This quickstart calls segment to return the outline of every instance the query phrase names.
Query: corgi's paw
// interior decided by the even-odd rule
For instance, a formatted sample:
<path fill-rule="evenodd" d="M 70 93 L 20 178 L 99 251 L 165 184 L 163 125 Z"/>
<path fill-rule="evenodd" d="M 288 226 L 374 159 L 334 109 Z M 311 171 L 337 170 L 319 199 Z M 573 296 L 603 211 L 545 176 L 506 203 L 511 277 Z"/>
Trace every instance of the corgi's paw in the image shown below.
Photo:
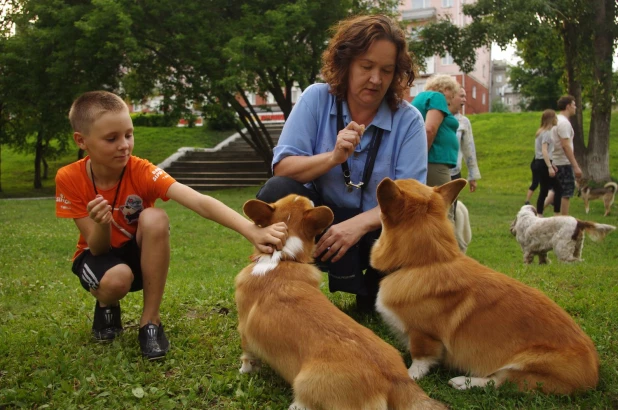
<path fill-rule="evenodd" d="M 241 367 L 239 371 L 242 374 L 250 373 L 259 371 L 261 367 L 261 361 L 258 359 L 250 359 L 243 357 L 241 359 L 242 363 Z"/>
<path fill-rule="evenodd" d="M 408 373 L 411 378 L 415 380 L 419 380 L 425 376 L 429 372 L 431 368 L 436 362 L 432 360 L 422 359 L 414 359 L 412 364 L 408 370 Z"/>
<path fill-rule="evenodd" d="M 297 401 L 295 401 L 289 406 L 288 410 L 310 410 L 310 409 L 301 403 Z"/>
<path fill-rule="evenodd" d="M 464 376 L 461 376 L 450 379 L 448 383 L 453 388 L 460 390 L 465 390 L 469 389 L 473 387 L 485 387 L 493 379 L 489 378 L 471 377 Z"/>

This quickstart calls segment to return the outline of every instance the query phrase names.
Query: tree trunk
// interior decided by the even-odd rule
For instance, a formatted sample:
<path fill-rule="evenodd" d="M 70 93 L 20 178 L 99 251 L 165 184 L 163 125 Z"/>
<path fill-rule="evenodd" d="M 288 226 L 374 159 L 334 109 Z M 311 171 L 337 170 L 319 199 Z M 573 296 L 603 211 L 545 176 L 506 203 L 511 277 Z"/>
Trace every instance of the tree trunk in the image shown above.
<path fill-rule="evenodd" d="M 610 180 L 609 161 L 609 141 L 611 117 L 612 84 L 613 80 L 612 74 L 613 45 L 615 38 L 613 31 L 613 17 L 615 13 L 615 0 L 594 0 L 593 4 L 595 19 L 595 31 L 593 40 L 594 46 L 593 70 L 594 78 L 592 89 L 592 110 L 588 144 L 588 148 L 585 152 L 585 161 L 582 167 L 584 178 L 599 182 L 605 182 Z"/>
<path fill-rule="evenodd" d="M 585 168 L 585 155 L 586 147 L 584 142 L 583 125 L 583 119 L 582 88 L 576 66 L 576 62 L 578 49 L 577 45 L 578 27 L 573 23 L 565 22 L 563 28 L 563 39 L 565 58 L 565 69 L 567 76 L 568 95 L 574 96 L 577 108 L 576 115 L 570 118 L 570 121 L 574 131 L 574 152 L 576 159 L 582 170 Z"/>
<path fill-rule="evenodd" d="M 37 139 L 35 149 L 35 160 L 34 166 L 35 164 L 34 187 L 36 189 L 42 189 L 41 170 L 41 164 L 43 156 L 43 138 L 40 130 L 37 134 Z"/>
<path fill-rule="evenodd" d="M 41 158 L 43 166 L 43 171 L 42 178 L 43 180 L 47 180 L 48 178 L 48 173 L 49 167 L 45 157 L 43 157 Z"/>

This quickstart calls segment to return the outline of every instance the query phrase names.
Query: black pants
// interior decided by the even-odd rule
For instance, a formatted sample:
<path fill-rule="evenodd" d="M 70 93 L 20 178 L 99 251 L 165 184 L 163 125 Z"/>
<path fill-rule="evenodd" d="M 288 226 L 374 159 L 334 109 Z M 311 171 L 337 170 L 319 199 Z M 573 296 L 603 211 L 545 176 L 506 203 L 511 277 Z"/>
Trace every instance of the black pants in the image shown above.
<path fill-rule="evenodd" d="M 272 203 L 290 194 L 295 194 L 307 197 L 317 206 L 325 205 L 319 193 L 292 179 L 287 177 L 280 177 L 276 176 L 269 179 L 256 195 L 257 199 L 261 200 L 268 203 Z M 360 281 L 358 277 L 347 286 L 339 281 L 337 288 L 333 288 L 329 282 L 331 292 L 338 291 L 342 291 L 368 297 L 370 299 L 375 300 L 379 287 L 379 282 L 382 275 L 375 269 L 369 266 L 369 247 L 360 248 L 364 251 L 359 253 L 360 258 L 362 258 L 361 265 L 367 267 Z M 375 231 L 365 235 L 359 242 L 368 242 L 377 236 Z M 321 269 L 325 271 L 329 271 L 329 263 L 326 262 L 316 261 L 316 265 Z"/>
<path fill-rule="evenodd" d="M 548 169 L 544 159 L 535 159 L 532 168 L 533 174 L 535 174 L 540 186 L 539 195 L 537 199 L 537 206 L 536 206 L 538 214 L 543 214 L 544 206 L 545 201 L 548 195 L 549 190 L 553 188 L 553 183 L 554 179 L 550 177 Z M 560 209 L 558 206 L 558 213 Z"/>

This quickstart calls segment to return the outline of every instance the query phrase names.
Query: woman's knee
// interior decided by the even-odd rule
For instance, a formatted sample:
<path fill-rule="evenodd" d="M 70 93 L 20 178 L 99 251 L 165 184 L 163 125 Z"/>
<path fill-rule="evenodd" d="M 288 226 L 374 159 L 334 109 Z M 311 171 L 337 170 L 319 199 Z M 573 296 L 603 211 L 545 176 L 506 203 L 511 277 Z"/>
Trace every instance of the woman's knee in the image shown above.
<path fill-rule="evenodd" d="M 277 176 L 273 176 L 262 186 L 256 195 L 256 198 L 267 203 L 272 203 L 290 194 L 295 194 L 307 197 L 315 203 L 320 201 L 315 193 L 310 190 L 303 184 L 289 177 Z"/>

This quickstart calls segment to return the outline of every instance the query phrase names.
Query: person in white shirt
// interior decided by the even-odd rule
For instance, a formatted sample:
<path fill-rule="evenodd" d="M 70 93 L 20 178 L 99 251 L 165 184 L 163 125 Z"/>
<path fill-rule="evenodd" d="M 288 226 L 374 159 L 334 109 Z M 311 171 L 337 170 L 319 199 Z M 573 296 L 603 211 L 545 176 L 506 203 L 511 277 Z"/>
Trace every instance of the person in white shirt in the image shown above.
<path fill-rule="evenodd" d="M 469 119 L 460 112 L 466 101 L 466 90 L 462 87 L 459 92 L 459 104 L 453 104 L 449 107 L 459 122 L 459 126 L 457 130 L 457 137 L 459 141 L 460 147 L 458 155 L 456 167 L 451 169 L 451 179 L 456 179 L 461 178 L 462 159 L 465 161 L 468 171 L 467 177 L 470 188 L 470 192 L 475 192 L 477 185 L 477 180 L 481 179 L 481 175 L 478 167 L 474 140 L 471 125 Z"/>
<path fill-rule="evenodd" d="M 557 125 L 554 129 L 552 137 L 554 142 L 553 154 L 552 156 L 553 164 L 556 168 L 556 182 L 554 188 L 555 193 L 554 200 L 554 212 L 563 215 L 568 215 L 570 199 L 574 195 L 575 187 L 575 178 L 581 178 L 582 172 L 575 158 L 573 147 L 574 131 L 569 119 L 571 116 L 575 115 L 577 109 L 575 100 L 573 96 L 568 95 L 560 98 L 557 103 L 557 107 L 560 112 Z"/>

